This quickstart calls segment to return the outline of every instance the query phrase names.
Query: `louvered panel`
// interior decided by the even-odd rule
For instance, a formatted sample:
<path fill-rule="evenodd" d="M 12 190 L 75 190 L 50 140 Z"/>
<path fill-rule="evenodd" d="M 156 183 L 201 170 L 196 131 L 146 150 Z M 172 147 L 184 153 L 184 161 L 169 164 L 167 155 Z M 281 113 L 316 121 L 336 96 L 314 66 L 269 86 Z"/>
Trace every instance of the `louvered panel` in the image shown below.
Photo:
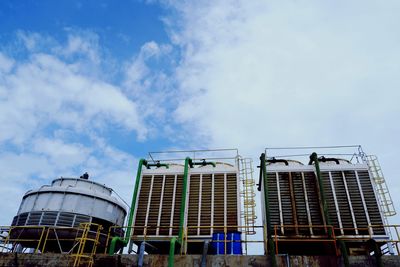
<path fill-rule="evenodd" d="M 188 233 L 190 235 L 196 235 L 197 233 L 197 228 L 199 225 L 198 219 L 199 207 L 200 181 L 200 177 L 199 173 L 194 175 L 190 175 L 189 201 L 188 204 L 188 215 L 187 219 Z"/>
<path fill-rule="evenodd" d="M 213 225 L 216 226 L 220 226 L 214 229 L 214 231 L 223 231 L 224 221 L 224 196 L 225 192 L 224 187 L 224 175 L 222 174 L 215 174 L 214 179 L 214 220 Z"/>
<path fill-rule="evenodd" d="M 328 209 L 328 214 L 332 225 L 336 228 L 340 228 L 338 217 L 336 209 L 335 201 L 334 197 L 330 180 L 329 172 L 321 172 L 323 183 L 325 196 Z M 341 233 L 340 230 L 336 230 L 334 234 L 338 235 Z"/>
<path fill-rule="evenodd" d="M 356 176 L 355 171 L 345 171 L 344 173 L 346 180 L 348 189 L 350 193 L 350 197 L 353 211 L 359 233 L 360 234 L 368 234 L 368 223 L 365 210 L 364 209 L 363 203 L 358 185 Z M 367 228 L 365 229 L 360 229 L 362 228 Z"/>
<path fill-rule="evenodd" d="M 381 215 L 378 207 L 377 200 L 374 193 L 373 186 L 372 186 L 368 171 L 358 171 L 358 174 L 360 182 L 367 208 L 370 221 L 372 225 L 381 225 L 383 224 Z M 374 227 L 373 230 L 374 234 L 379 235 L 386 235 L 385 231 L 383 227 Z"/>
<path fill-rule="evenodd" d="M 161 198 L 162 185 L 163 181 L 163 176 L 161 175 L 155 175 L 154 178 L 152 190 L 151 195 L 150 207 L 149 207 L 147 223 L 147 234 L 150 235 L 155 235 L 157 230 L 157 225 L 159 214 L 159 210 Z"/>
<path fill-rule="evenodd" d="M 319 199 L 319 194 L 317 185 L 317 181 L 314 173 L 312 172 L 304 172 L 305 182 L 306 187 L 309 206 L 311 219 L 313 225 L 323 225 L 323 223 L 321 211 L 321 207 Z M 314 232 L 317 232 L 317 227 Z"/>
<path fill-rule="evenodd" d="M 169 235 L 170 225 L 172 207 L 173 193 L 175 177 L 174 175 L 166 175 L 165 183 L 164 188 L 163 201 L 161 213 L 159 234 L 162 235 Z"/>
<path fill-rule="evenodd" d="M 276 173 L 267 173 L 268 194 L 269 205 L 270 209 L 270 217 L 272 229 L 277 225 L 278 227 L 281 223 L 280 222 L 280 214 L 279 205 L 278 194 L 276 178 Z"/>
<path fill-rule="evenodd" d="M 293 187 L 295 198 L 296 207 L 297 221 L 298 225 L 302 225 L 302 226 L 310 224 L 308 222 L 307 209 L 305 199 L 305 193 L 303 189 L 302 175 L 298 172 L 291 172 Z M 310 234 L 309 228 L 304 228 L 302 227 L 298 229 L 300 235 L 301 234 Z"/>
<path fill-rule="evenodd" d="M 201 210 L 200 225 L 208 227 L 211 226 L 211 208 L 212 186 L 212 175 L 208 174 L 203 174 L 202 179 L 202 193 Z M 201 228 L 200 230 L 200 234 L 203 235 L 210 235 L 211 233 L 211 229 L 209 228 Z"/>
<path fill-rule="evenodd" d="M 227 204 L 226 210 L 227 222 L 227 226 L 235 226 L 237 227 L 229 227 L 227 231 L 237 231 L 238 222 L 237 211 L 238 213 L 237 206 L 237 197 L 238 199 L 237 191 L 237 178 L 236 173 L 229 173 L 228 172 L 226 180 L 227 178 L 226 184 L 227 188 L 225 190 L 227 194 L 226 200 Z"/>
<path fill-rule="evenodd" d="M 330 173 L 332 174 L 333 181 L 335 188 L 335 192 L 338 204 L 341 220 L 343 229 L 344 228 L 348 228 L 344 230 L 344 234 L 351 234 L 351 235 L 355 234 L 355 231 L 350 228 L 354 228 L 354 226 L 350 208 L 349 204 L 349 200 L 347 197 L 346 190 L 343 179 L 342 172 L 340 171 L 334 171 Z"/>
<path fill-rule="evenodd" d="M 281 172 L 283 173 L 279 173 L 279 182 L 280 196 L 282 208 L 283 220 L 283 224 L 286 225 L 294 225 L 293 214 L 292 209 L 291 196 L 289 181 L 289 173 L 285 172 Z M 285 229 L 285 235 L 292 234 L 294 233 L 295 229 L 292 227 L 288 227 L 286 228 Z"/>
<path fill-rule="evenodd" d="M 174 213 L 173 222 L 173 228 L 172 233 L 173 235 L 177 235 L 179 234 L 180 218 L 180 213 L 182 197 L 183 176 L 184 175 L 178 175 L 177 177 L 177 181 L 175 195 Z"/>
<path fill-rule="evenodd" d="M 137 228 L 135 228 L 133 233 L 139 235 L 143 234 L 145 223 L 147 211 L 147 206 L 149 198 L 150 189 L 152 176 L 150 175 L 143 175 L 142 178 L 141 185 L 138 202 L 136 209 L 135 226 L 137 226 Z"/>

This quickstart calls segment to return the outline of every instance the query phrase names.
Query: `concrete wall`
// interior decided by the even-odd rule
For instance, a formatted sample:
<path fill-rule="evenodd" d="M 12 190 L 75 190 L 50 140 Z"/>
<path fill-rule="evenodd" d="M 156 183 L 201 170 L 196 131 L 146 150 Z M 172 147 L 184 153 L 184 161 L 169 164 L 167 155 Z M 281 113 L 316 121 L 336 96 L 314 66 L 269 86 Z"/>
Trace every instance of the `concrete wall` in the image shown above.
<path fill-rule="evenodd" d="M 72 266 L 73 262 L 69 255 L 55 254 L 15 254 L 7 253 L 5 254 L 0 254 L 0 267 L 37 267 L 41 266 L 52 267 Z M 237 266 L 270 266 L 268 257 L 264 256 L 239 256 L 229 255 L 227 256 L 207 256 L 207 267 L 222 266 L 228 266 L 232 267 Z M 303 266 L 314 267 L 330 267 L 343 266 L 341 257 L 327 256 L 290 256 L 290 267 L 297 267 Z M 126 267 L 137 266 L 138 255 L 116 255 L 112 256 L 102 255 L 95 255 L 94 267 Z M 175 256 L 175 267 L 201 266 L 201 255 L 188 255 L 186 256 Z M 153 267 L 158 267 L 167 266 L 168 259 L 168 255 L 146 255 L 144 258 L 144 266 Z M 376 267 L 375 258 L 367 256 L 350 256 L 350 265 L 354 267 Z M 383 266 L 393 267 L 400 266 L 400 256 L 384 256 L 382 259 Z M 278 255 L 277 259 L 279 266 L 287 266 L 287 257 Z"/>

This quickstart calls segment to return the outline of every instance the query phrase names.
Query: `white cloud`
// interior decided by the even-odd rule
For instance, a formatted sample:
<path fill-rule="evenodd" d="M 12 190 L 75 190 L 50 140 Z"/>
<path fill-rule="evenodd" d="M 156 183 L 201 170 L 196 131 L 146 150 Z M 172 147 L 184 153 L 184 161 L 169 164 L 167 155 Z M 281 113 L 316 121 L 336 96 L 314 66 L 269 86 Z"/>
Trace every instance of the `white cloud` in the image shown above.
<path fill-rule="evenodd" d="M 15 63 L 15 61 L 7 56 L 0 52 L 0 74 L 2 73 L 6 73 L 10 72 Z"/>
<path fill-rule="evenodd" d="M 268 144 L 328 143 L 375 142 L 373 136 L 386 128 L 387 123 L 393 120 L 400 111 L 396 101 L 399 96 L 399 81 L 396 77 L 399 69 L 400 52 L 398 48 L 398 31 L 393 4 L 377 8 L 370 2 L 360 10 L 356 4 L 340 3 L 334 6 L 320 3 L 305 4 L 300 2 L 282 3 L 277 4 L 258 1 L 219 1 L 208 4 L 175 4 L 181 14 L 180 27 L 172 29 L 176 43 L 182 47 L 184 57 L 177 71 L 177 79 L 182 95 L 176 114 L 181 122 L 191 124 L 196 130 L 209 136 L 213 145 L 234 145 L 253 149 Z M 371 132 L 368 138 L 359 136 L 360 130 Z M 373 130 L 369 125 L 372 120 L 376 126 Z"/>
<path fill-rule="evenodd" d="M 400 4 L 394 0 L 383 4 L 370 1 L 359 1 L 353 2 L 341 1 L 333 3 L 292 1 L 287 3 L 259 1 L 226 1 L 195 2 L 167 1 L 178 13 L 179 17 L 164 19 L 170 28 L 172 41 L 182 49 L 183 56 L 175 76 L 180 92 L 179 105 L 175 113 L 177 119 L 193 137 L 192 140 L 202 146 L 206 143 L 210 147 L 237 147 L 246 155 L 256 157 L 268 146 L 363 144 L 366 152 L 379 154 L 384 166 L 387 179 L 399 210 L 399 184 L 397 180 L 397 165 L 393 152 L 399 145 L 400 126 L 397 122 L 400 112 L 400 107 L 397 102 L 400 97 L 398 73 L 400 73 L 399 22 Z"/>
<path fill-rule="evenodd" d="M 60 44 L 50 37 L 34 33 L 27 33 L 20 31 L 17 37 L 23 40 L 28 56 L 22 60 L 0 52 L 0 125 L 2 125 L 0 133 L 0 168 L 3 172 L 0 176 L 0 195 L 4 196 L 4 200 L 14 198 L 13 202 L 0 204 L 1 224 L 9 224 L 16 212 L 25 190 L 37 188 L 60 176 L 68 176 L 77 177 L 87 170 L 94 180 L 105 183 L 115 188 L 125 199 L 129 200 L 133 184 L 132 173 L 136 159 L 131 155 L 115 147 L 107 131 L 120 131 L 124 135 L 136 134 L 136 141 L 146 140 L 148 133 L 148 125 L 145 114 L 141 113 L 137 99 L 125 92 L 119 85 L 108 82 L 100 72 L 89 72 L 85 69 L 89 64 L 98 65 L 102 60 L 102 52 L 95 37 L 83 38 L 80 34 L 69 31 L 67 44 Z M 158 45 L 150 45 L 145 49 L 148 56 L 155 56 L 164 48 L 157 49 Z"/>
<path fill-rule="evenodd" d="M 63 62 L 55 56 L 43 54 L 34 54 L 28 62 L 16 64 L 15 71 L 4 77 L 0 85 L 6 91 L 2 93 L 8 96 L 2 100 L 1 109 L 0 122 L 8 128 L 0 133 L 0 141 L 10 140 L 16 143 L 24 142 L 36 132 L 51 123 L 55 123 L 65 127 L 69 127 L 79 131 L 85 131 L 93 127 L 101 127 L 104 123 L 113 122 L 125 129 L 136 131 L 140 139 L 144 139 L 146 135 L 146 128 L 137 111 L 137 104 L 125 96 L 118 87 L 98 79 L 82 76 L 74 65 L 70 65 Z"/>

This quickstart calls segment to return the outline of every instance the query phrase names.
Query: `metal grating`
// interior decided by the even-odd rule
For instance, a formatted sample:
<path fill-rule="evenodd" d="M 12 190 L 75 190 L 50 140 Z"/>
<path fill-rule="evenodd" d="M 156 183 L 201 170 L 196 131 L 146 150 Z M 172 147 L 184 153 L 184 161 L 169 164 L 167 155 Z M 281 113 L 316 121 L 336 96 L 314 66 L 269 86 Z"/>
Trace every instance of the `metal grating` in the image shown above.
<path fill-rule="evenodd" d="M 283 227 L 289 225 L 322 225 L 326 224 L 323 214 L 317 179 L 312 166 L 280 166 L 276 167 L 269 165 L 267 169 L 268 196 L 270 204 L 270 211 L 271 225 L 279 228 L 278 234 L 283 236 L 304 235 L 317 236 L 324 233 L 324 229 L 301 227 Z M 348 166 L 328 167 L 321 165 L 321 173 L 330 222 L 336 228 L 335 232 L 336 236 L 345 235 L 367 235 L 369 225 L 382 225 L 383 221 L 368 170 L 368 166 L 364 164 L 353 165 L 349 164 Z M 385 228 L 377 226 L 372 228 L 371 235 L 386 235 Z"/>
<path fill-rule="evenodd" d="M 224 226 L 228 226 L 227 231 L 237 231 L 239 222 L 238 196 L 238 176 L 236 171 L 227 170 L 222 170 L 217 167 L 218 173 L 213 169 L 206 168 L 204 170 L 199 167 L 191 169 L 192 173 L 189 173 L 186 203 L 185 224 L 188 228 L 188 236 L 211 236 L 214 231 L 224 231 Z M 146 235 L 153 236 L 171 236 L 178 235 L 179 231 L 183 181 L 183 168 L 174 174 L 171 170 L 164 169 L 144 170 L 140 185 L 134 224 L 134 235 L 143 235 L 146 227 Z"/>

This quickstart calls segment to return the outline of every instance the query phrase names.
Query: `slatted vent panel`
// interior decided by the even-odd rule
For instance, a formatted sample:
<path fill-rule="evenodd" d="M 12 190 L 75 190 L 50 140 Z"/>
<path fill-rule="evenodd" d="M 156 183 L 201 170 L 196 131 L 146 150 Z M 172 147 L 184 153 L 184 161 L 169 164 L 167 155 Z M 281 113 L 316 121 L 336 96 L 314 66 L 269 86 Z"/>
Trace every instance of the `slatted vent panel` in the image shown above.
<path fill-rule="evenodd" d="M 139 194 L 135 220 L 134 224 L 136 228 L 134 232 L 135 235 L 142 235 L 144 232 L 142 227 L 147 226 L 147 235 L 157 235 L 157 227 L 159 230 L 158 235 L 177 235 L 179 231 L 181 202 L 182 196 L 182 191 L 183 175 L 143 175 Z M 163 184 L 165 178 L 164 191 L 163 193 Z M 172 226 L 171 223 L 171 217 L 172 219 Z"/>
<path fill-rule="evenodd" d="M 301 173 L 295 172 L 290 176 L 292 176 L 292 180 L 295 198 L 296 208 L 297 217 L 297 221 L 298 225 L 308 225 L 307 206 L 306 208 L 305 194 L 303 186 L 303 181 Z M 300 234 L 309 235 L 310 233 L 309 228 L 299 228 L 298 231 Z"/>
<path fill-rule="evenodd" d="M 341 171 L 333 171 L 331 173 L 335 189 L 335 192 L 338 205 L 340 213 L 342 225 L 343 229 L 345 227 L 344 234 L 354 234 L 354 229 L 353 231 L 354 226 L 350 208 L 349 201 L 350 201 L 347 196 L 346 190 L 343 178 L 342 173 Z"/>
<path fill-rule="evenodd" d="M 278 196 L 277 183 L 276 173 L 267 173 L 268 193 L 268 197 L 270 209 L 270 214 L 271 224 L 274 228 L 275 225 L 280 225 L 280 213 Z"/>
<path fill-rule="evenodd" d="M 308 200 L 312 225 L 323 225 L 323 221 L 321 211 L 321 207 L 319 197 L 319 190 L 317 185 L 317 181 L 314 172 L 304 172 L 304 175 L 306 188 Z M 317 228 L 313 229 L 314 234 L 318 234 L 322 232 L 322 230 Z"/>
<path fill-rule="evenodd" d="M 207 226 L 207 227 L 212 225 L 211 218 L 212 193 L 212 175 L 210 174 L 203 174 L 202 177 L 202 193 L 201 210 L 200 225 L 203 226 Z M 211 229 L 209 228 L 201 228 L 200 231 L 200 235 L 210 235 L 211 233 Z"/>
<path fill-rule="evenodd" d="M 172 206 L 173 202 L 173 192 L 175 180 L 175 175 L 166 175 L 166 177 L 164 187 L 163 201 L 161 213 L 160 224 L 159 234 L 162 235 L 169 235 L 171 227 Z"/>
<path fill-rule="evenodd" d="M 196 235 L 197 233 L 197 228 L 199 224 L 198 220 L 199 208 L 200 180 L 200 176 L 201 175 L 198 174 L 194 175 L 190 175 L 190 184 L 189 197 L 188 216 L 187 220 L 188 232 L 189 235 Z"/>
<path fill-rule="evenodd" d="M 141 186 L 139 195 L 138 204 L 136 208 L 135 226 L 138 227 L 134 229 L 134 234 L 138 234 L 139 235 L 143 234 L 146 218 L 148 201 L 149 199 L 150 189 L 152 177 L 151 175 L 143 175 L 142 178 L 141 182 Z"/>
<path fill-rule="evenodd" d="M 335 202 L 334 193 L 332 190 L 332 188 L 330 180 L 329 172 L 321 172 L 323 183 L 326 201 L 328 207 L 328 211 L 329 217 L 331 222 L 335 228 L 340 228 L 337 212 Z M 341 234 L 340 230 L 336 230 L 334 234 L 339 235 Z"/>
<path fill-rule="evenodd" d="M 238 196 L 237 191 L 237 178 L 236 174 L 230 173 L 229 172 L 226 176 L 226 186 L 225 190 L 227 195 L 226 197 L 226 201 L 227 205 L 226 208 L 227 226 L 238 226 L 238 220 L 237 216 L 238 212 L 237 205 Z M 228 231 L 236 231 L 238 227 L 231 227 L 233 228 L 228 228 Z"/>
<path fill-rule="evenodd" d="M 341 170 L 327 171 L 322 170 L 321 173 L 330 221 L 335 228 L 343 227 L 343 233 L 339 228 L 335 232 L 336 235 L 357 235 L 357 231 L 353 228 L 358 227 L 358 233 L 363 235 L 368 234 L 368 215 L 371 225 L 382 225 L 383 223 L 381 215 L 368 172 L 367 170 Z M 319 189 L 315 173 L 310 171 L 298 172 L 293 172 L 281 171 L 278 173 L 270 171 L 267 175 L 267 180 L 269 193 L 270 215 L 272 226 L 291 225 L 323 225 L 322 207 L 320 202 Z M 277 234 L 286 235 L 291 235 L 295 234 L 306 235 L 311 234 L 310 229 L 302 228 L 297 229 L 293 228 L 285 227 L 284 233 L 279 226 Z M 373 231 L 375 235 L 385 235 L 385 230 L 381 227 L 374 227 Z M 313 235 L 326 234 L 322 228 L 313 228 Z M 309 208 L 308 210 L 311 218 L 311 222 L 309 222 L 307 211 L 307 202 Z M 305 192 L 304 191 L 303 179 L 302 175 L 304 175 Z M 281 204 L 281 210 L 278 208 Z"/>
<path fill-rule="evenodd" d="M 150 235 L 155 235 L 157 231 L 157 226 L 159 214 L 159 209 L 160 205 L 162 188 L 163 180 L 163 176 L 161 175 L 155 175 L 154 178 L 151 196 L 150 205 L 148 212 L 147 227 L 147 234 Z"/>
<path fill-rule="evenodd" d="M 280 196 L 282 208 L 283 222 L 284 225 L 294 225 L 294 224 L 291 199 L 291 188 L 289 182 L 289 173 L 279 173 L 279 182 Z M 285 227 L 285 234 L 293 234 L 295 229 L 291 227 L 287 227 L 286 229 Z"/>
<path fill-rule="evenodd" d="M 224 196 L 226 192 L 225 193 L 224 186 L 224 174 L 215 174 L 214 179 L 214 220 L 213 225 L 218 227 L 220 228 L 214 228 L 215 231 L 223 231 L 224 221 Z"/>
<path fill-rule="evenodd" d="M 179 234 L 180 218 L 181 203 L 182 199 L 183 181 L 183 175 L 177 175 L 177 179 L 175 195 L 174 215 L 173 220 L 173 226 L 172 235 L 177 235 Z"/>
<path fill-rule="evenodd" d="M 357 179 L 355 172 L 356 171 L 344 171 L 344 176 L 345 176 L 350 197 L 353 211 L 357 226 L 359 235 L 360 234 L 368 234 L 368 229 L 361 229 L 363 228 L 367 228 L 368 227 L 368 223 L 365 210 L 363 204 L 360 191 L 358 186 Z"/>
<path fill-rule="evenodd" d="M 381 225 L 383 224 L 381 215 L 378 207 L 377 200 L 374 193 L 373 186 L 372 186 L 368 171 L 358 171 L 358 174 L 360 182 L 367 208 L 371 224 L 374 225 Z M 385 235 L 385 230 L 381 227 L 374 227 L 373 230 L 374 234 L 379 235 Z"/>

